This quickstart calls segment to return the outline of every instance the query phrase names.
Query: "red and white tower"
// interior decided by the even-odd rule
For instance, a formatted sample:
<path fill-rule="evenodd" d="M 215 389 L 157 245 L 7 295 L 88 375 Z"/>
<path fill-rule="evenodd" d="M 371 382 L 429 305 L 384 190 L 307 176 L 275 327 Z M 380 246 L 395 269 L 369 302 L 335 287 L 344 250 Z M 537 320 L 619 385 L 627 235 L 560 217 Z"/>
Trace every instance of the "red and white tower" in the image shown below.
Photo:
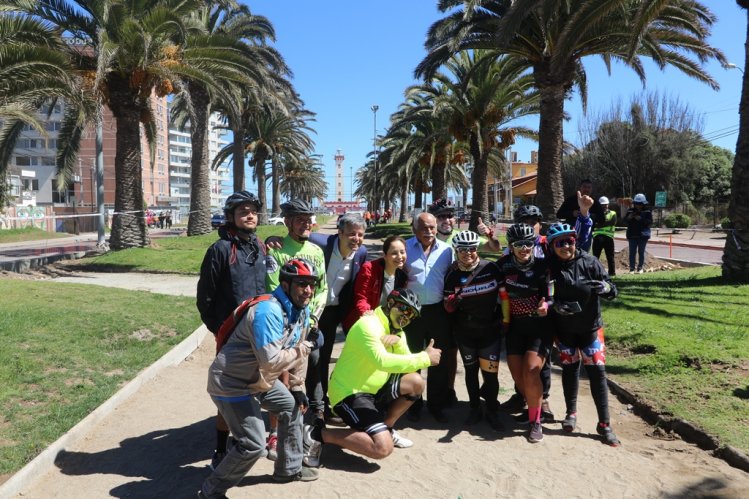
<path fill-rule="evenodd" d="M 341 150 L 338 149 L 334 157 L 335 161 L 336 171 L 336 175 L 335 179 L 336 185 L 336 193 L 335 198 L 338 203 L 344 201 L 344 179 L 343 170 L 344 156 Z"/>

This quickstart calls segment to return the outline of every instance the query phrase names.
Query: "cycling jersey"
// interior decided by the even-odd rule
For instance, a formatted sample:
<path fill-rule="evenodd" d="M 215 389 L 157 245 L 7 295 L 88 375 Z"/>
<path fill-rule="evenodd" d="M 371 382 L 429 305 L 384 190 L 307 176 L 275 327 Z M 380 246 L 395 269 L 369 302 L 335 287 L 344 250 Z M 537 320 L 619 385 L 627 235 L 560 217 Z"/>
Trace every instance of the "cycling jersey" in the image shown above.
<path fill-rule="evenodd" d="M 460 336 L 484 336 L 487 330 L 497 333 L 500 315 L 497 304 L 498 289 L 500 277 L 498 268 L 495 263 L 484 260 L 480 260 L 477 267 L 472 271 L 459 270 L 457 262 L 453 262 L 445 278 L 444 293 L 445 298 L 453 294 L 458 295 L 460 300 L 455 310 L 450 315 L 452 325 L 461 331 Z"/>

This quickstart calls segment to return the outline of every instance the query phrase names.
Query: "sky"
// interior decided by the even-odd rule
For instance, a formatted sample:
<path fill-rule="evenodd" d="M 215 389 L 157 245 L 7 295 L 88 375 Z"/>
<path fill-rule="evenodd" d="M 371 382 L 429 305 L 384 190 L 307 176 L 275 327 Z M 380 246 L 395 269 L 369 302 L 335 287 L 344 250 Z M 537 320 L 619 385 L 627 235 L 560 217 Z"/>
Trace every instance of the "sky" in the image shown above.
<path fill-rule="evenodd" d="M 321 155 L 329 187 L 328 200 L 334 197 L 335 155 L 339 148 L 344 154 L 345 200 L 351 199 L 351 175 L 367 161 L 367 153 L 373 149 L 376 116 L 370 108 L 377 104 L 376 134 L 384 134 L 389 124 L 389 118 L 403 100 L 405 88 L 419 82 L 413 78 L 413 70 L 426 54 L 424 43 L 428 27 L 443 16 L 437 9 L 435 0 L 327 0 L 320 2 L 297 0 L 244 0 L 254 14 L 266 16 L 276 29 L 276 46 L 294 73 L 292 82 L 309 110 L 317 114 L 314 129 L 315 153 Z M 676 97 L 704 119 L 703 136 L 717 145 L 734 151 L 738 132 L 738 109 L 744 60 L 744 42 L 747 29 L 746 12 L 740 9 L 734 0 L 703 0 L 719 19 L 713 27 L 710 43 L 723 51 L 729 60 L 740 68 L 726 69 L 713 62 L 704 66 L 721 87 L 718 92 L 670 67 L 662 71 L 646 60 L 646 90 Z M 645 89 L 633 71 L 621 65 L 613 65 L 610 77 L 599 57 L 591 57 L 583 60 L 588 76 L 588 116 L 608 110 L 617 100 L 626 103 Z M 576 94 L 564 107 L 571 119 L 564 125 L 565 139 L 578 147 L 582 144 L 579 123 L 585 120 L 579 98 Z M 534 141 L 521 139 L 512 147 L 520 161 L 530 161 L 530 151 L 539 148 Z M 533 117 L 517 123 L 538 128 L 538 117 Z"/>

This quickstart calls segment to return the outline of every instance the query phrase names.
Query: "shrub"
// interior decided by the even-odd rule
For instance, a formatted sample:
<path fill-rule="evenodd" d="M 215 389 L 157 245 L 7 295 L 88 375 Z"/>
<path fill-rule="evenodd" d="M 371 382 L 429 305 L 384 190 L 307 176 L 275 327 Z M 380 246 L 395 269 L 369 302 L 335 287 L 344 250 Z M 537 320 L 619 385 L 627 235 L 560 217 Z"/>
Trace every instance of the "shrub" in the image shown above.
<path fill-rule="evenodd" d="M 677 213 L 672 213 L 664 218 L 663 223 L 667 228 L 687 228 L 691 223 L 691 218 L 685 214 Z"/>
<path fill-rule="evenodd" d="M 720 222 L 722 230 L 723 229 L 728 229 L 732 228 L 732 224 L 729 218 L 730 217 L 723 217 Z"/>

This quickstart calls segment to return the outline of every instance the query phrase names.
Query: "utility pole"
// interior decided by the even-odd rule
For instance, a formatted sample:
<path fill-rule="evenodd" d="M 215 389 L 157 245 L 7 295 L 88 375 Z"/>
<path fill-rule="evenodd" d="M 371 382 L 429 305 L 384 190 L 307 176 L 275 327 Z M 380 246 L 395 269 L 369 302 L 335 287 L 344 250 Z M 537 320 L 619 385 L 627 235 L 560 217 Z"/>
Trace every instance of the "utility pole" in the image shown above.
<path fill-rule="evenodd" d="M 376 122 L 377 124 L 376 116 L 379 106 L 374 104 L 371 108 L 373 112 L 374 118 L 374 131 L 373 135 L 374 157 L 375 176 L 374 195 L 374 209 L 376 212 L 379 208 L 378 189 L 378 184 L 379 180 L 378 175 L 378 160 L 377 139 L 376 128 L 377 130 Z"/>

